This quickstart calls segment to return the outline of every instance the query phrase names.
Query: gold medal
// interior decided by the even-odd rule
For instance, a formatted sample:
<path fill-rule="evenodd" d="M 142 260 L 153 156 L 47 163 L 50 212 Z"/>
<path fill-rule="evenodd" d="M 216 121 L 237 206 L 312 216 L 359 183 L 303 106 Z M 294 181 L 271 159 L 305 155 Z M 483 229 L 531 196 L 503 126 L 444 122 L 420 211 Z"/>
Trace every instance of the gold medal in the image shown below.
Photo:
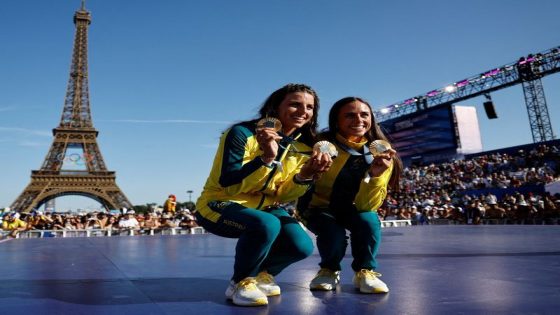
<path fill-rule="evenodd" d="M 282 125 L 280 121 L 280 120 L 277 119 L 272 117 L 268 117 L 261 119 L 257 122 L 256 129 L 258 130 L 266 128 L 271 128 L 275 130 L 277 132 L 281 130 L 282 129 Z"/>
<path fill-rule="evenodd" d="M 313 151 L 319 153 L 328 153 L 331 158 L 335 158 L 338 154 L 338 152 L 335 146 L 331 143 L 327 141 L 320 141 L 314 144 Z"/>
<path fill-rule="evenodd" d="M 375 140 L 369 145 L 369 149 L 373 156 L 375 157 L 380 155 L 391 149 L 391 145 L 387 141 L 381 140 Z"/>

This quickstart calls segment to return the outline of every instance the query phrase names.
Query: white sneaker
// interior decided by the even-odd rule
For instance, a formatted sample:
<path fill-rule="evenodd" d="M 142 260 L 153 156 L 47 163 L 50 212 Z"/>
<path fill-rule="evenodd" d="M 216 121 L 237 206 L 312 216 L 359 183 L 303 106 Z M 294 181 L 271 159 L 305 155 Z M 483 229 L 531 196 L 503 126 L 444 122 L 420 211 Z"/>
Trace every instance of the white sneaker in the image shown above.
<path fill-rule="evenodd" d="M 340 281 L 340 271 L 333 271 L 329 269 L 325 268 L 321 268 L 317 274 L 310 283 L 310 290 L 322 290 L 326 291 L 335 290 L 337 285 Z"/>
<path fill-rule="evenodd" d="M 281 294 L 281 290 L 279 286 L 275 283 L 274 277 L 265 271 L 261 271 L 257 276 L 256 279 L 257 283 L 257 287 L 267 296 L 276 296 Z"/>
<path fill-rule="evenodd" d="M 390 292 L 386 284 L 377 277 L 383 276 L 381 274 L 373 271 L 365 269 L 361 269 L 360 271 L 355 273 L 353 280 L 354 286 L 358 289 L 363 293 L 385 293 Z"/>
<path fill-rule="evenodd" d="M 268 304 L 268 300 L 265 294 L 258 289 L 255 278 L 248 277 L 234 284 L 233 279 L 226 290 L 225 294 L 228 299 L 231 299 L 234 304 L 242 306 L 259 306 Z"/>
<path fill-rule="evenodd" d="M 236 283 L 232 280 L 231 280 L 225 292 L 225 295 L 227 299 L 231 300 L 235 291 L 236 287 Z"/>

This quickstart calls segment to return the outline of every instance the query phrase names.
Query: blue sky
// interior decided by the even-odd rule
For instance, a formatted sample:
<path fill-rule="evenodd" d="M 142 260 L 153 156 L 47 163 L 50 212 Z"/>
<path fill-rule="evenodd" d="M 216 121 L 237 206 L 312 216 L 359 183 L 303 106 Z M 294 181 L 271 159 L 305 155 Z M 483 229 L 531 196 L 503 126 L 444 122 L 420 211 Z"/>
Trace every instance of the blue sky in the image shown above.
<path fill-rule="evenodd" d="M 307 83 L 316 89 L 321 99 L 320 123 L 325 127 L 329 107 L 338 99 L 351 95 L 364 97 L 377 109 L 514 61 L 519 57 L 560 46 L 560 0 L 520 1 L 516 0 L 422 1 L 237 0 L 184 1 L 180 0 L 87 0 L 86 5 L 93 18 L 89 31 L 89 70 L 90 96 L 94 126 L 99 131 L 98 142 L 108 168 L 117 172 L 117 183 L 133 204 L 162 203 L 169 193 L 177 194 L 179 201 L 188 201 L 187 190 L 193 190 L 192 201 L 200 194 L 210 168 L 220 133 L 234 122 L 253 118 L 262 101 L 274 90 L 289 82 Z M 9 206 L 29 182 L 31 170 L 39 169 L 52 142 L 51 130 L 59 124 L 68 78 L 74 34 L 73 15 L 80 5 L 79 0 L 3 0 L 0 14 L 0 208 Z M 517 86 L 492 93 L 499 119 L 487 120 L 482 105 L 484 98 L 475 98 L 460 103 L 477 107 L 484 150 L 488 150 L 533 142 L 522 89 Z M 543 78 L 551 121 L 556 135 L 560 124 L 560 73 Z M 92 200 L 80 197 L 66 197 L 57 199 L 58 207 L 86 208 L 98 205 Z"/>

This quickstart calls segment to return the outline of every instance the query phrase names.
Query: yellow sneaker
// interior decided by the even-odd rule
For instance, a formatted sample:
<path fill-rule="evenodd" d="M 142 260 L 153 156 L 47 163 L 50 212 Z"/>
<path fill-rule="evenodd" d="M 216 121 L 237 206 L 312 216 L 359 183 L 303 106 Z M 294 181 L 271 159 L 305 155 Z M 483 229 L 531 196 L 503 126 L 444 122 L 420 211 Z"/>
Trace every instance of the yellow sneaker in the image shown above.
<path fill-rule="evenodd" d="M 242 306 L 259 306 L 268 304 L 268 300 L 266 296 L 257 286 L 257 281 L 253 277 L 248 277 L 236 283 L 231 281 L 225 293 L 227 298 L 232 300 L 234 304 Z"/>
<path fill-rule="evenodd" d="M 310 283 L 310 290 L 319 290 L 328 291 L 335 290 L 337 285 L 340 280 L 340 271 L 333 271 L 329 269 L 325 268 L 321 268 L 317 274 Z"/>
<path fill-rule="evenodd" d="M 257 283 L 257 287 L 267 296 L 276 296 L 281 294 L 281 290 L 279 286 L 275 283 L 274 277 L 265 271 L 261 271 L 257 276 L 256 279 Z"/>
<path fill-rule="evenodd" d="M 355 273 L 353 280 L 354 286 L 358 289 L 363 293 L 385 293 L 389 292 L 389 289 L 385 283 L 378 278 L 383 275 L 374 271 L 365 269 L 361 269 L 360 271 Z"/>

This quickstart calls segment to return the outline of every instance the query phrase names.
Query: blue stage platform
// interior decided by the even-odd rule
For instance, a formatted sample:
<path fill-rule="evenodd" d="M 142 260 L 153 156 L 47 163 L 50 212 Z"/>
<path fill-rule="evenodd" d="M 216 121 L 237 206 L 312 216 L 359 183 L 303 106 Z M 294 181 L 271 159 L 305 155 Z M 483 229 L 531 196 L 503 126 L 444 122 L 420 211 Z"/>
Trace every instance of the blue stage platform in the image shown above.
<path fill-rule="evenodd" d="M 312 292 L 306 287 L 317 271 L 318 254 L 289 267 L 276 279 L 284 291 L 280 297 L 270 297 L 268 306 L 251 308 L 234 306 L 224 298 L 224 292 L 232 272 L 235 241 L 208 234 L 196 235 L 71 238 L 19 239 L 0 242 L 0 314 L 233 314 L 513 314 L 560 314 L 560 226 L 417 226 L 383 229 L 383 240 L 379 255 L 380 271 L 391 290 L 389 294 L 371 295 L 357 293 L 351 283 L 350 254 L 344 258 L 341 284 L 336 292 Z"/>

